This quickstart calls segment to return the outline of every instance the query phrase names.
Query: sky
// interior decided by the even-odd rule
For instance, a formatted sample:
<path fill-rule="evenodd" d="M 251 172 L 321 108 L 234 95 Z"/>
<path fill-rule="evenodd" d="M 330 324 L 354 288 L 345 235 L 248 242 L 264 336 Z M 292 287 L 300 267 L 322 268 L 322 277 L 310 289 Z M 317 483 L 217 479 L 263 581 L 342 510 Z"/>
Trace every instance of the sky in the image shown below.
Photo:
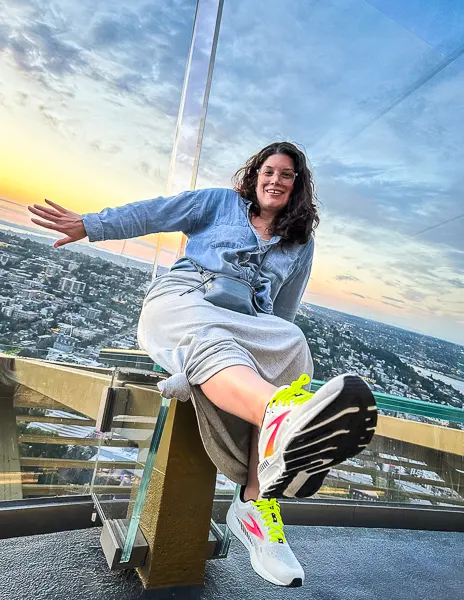
<path fill-rule="evenodd" d="M 464 9 L 460 0 L 287 0 L 225 0 L 196 187 L 229 186 L 233 173 L 253 153 L 270 142 L 283 138 L 302 144 L 309 158 L 318 190 L 321 224 L 316 233 L 316 254 L 306 301 L 464 344 L 464 218 L 463 172 L 464 152 Z M 78 212 L 88 212 L 166 193 L 178 112 L 193 26 L 195 1 L 133 0 L 129 2 L 50 0 L 0 1 L 0 199 L 0 219 L 27 224 L 25 205 L 48 197 Z M 179 145 L 176 165 L 178 182 L 191 163 L 196 141 L 195 119 L 203 101 L 197 84 L 209 56 L 201 34 L 197 36 L 198 60 L 193 62 L 183 124 L 184 145 Z M 129 243 L 107 242 L 107 248 L 149 259 L 154 255 L 156 240 L 152 236 Z M 163 236 L 161 263 L 173 262 L 180 236 Z"/>

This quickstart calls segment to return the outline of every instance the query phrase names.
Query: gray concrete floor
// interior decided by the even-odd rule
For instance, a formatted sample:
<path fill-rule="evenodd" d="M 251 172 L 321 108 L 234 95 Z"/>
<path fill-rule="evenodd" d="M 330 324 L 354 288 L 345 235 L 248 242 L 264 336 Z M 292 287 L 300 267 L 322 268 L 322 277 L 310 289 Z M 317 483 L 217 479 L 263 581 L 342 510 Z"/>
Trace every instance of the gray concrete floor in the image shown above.
<path fill-rule="evenodd" d="M 307 581 L 302 588 L 288 589 L 275 587 L 260 579 L 251 569 L 247 554 L 239 542 L 234 539 L 228 559 L 208 563 L 205 583 L 202 587 L 144 591 L 134 572 L 109 572 L 99 544 L 99 529 L 94 529 L 4 540 L 0 540 L 0 599 L 5 600 L 214 600 L 288 598 L 294 600 L 462 600 L 464 596 L 464 533 L 452 533 L 375 529 L 320 527 L 288 527 L 288 539 L 305 569 Z"/>

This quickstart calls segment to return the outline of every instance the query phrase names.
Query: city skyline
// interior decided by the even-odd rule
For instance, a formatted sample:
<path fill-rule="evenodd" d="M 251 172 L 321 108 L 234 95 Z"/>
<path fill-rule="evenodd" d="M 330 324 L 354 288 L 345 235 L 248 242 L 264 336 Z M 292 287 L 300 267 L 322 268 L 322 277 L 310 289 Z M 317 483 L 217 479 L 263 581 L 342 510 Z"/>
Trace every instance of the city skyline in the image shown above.
<path fill-rule="evenodd" d="M 253 11 L 241 0 L 225 3 L 198 178 L 198 187 L 230 186 L 230 177 L 248 156 L 273 139 L 287 138 L 303 144 L 314 168 L 321 206 L 321 225 L 316 234 L 316 251 L 312 277 L 304 301 L 462 344 L 464 340 L 464 257 L 462 208 L 463 110 L 458 91 L 464 86 L 464 58 L 458 47 L 464 31 L 464 18 L 456 0 L 435 3 L 374 0 L 335 0 L 325 5 L 294 1 L 283 11 L 280 3 L 256 1 Z M 155 1 L 149 10 L 142 1 L 133 1 L 131 8 L 86 0 L 76 6 L 69 2 L 43 4 L 32 0 L 12 6 L 0 0 L 0 52 L 2 56 L 0 170 L 0 197 L 15 204 L 0 203 L 0 219 L 25 226 L 25 205 L 47 197 L 81 213 L 164 194 L 196 2 L 184 0 L 169 6 Z M 154 256 L 156 240 L 151 236 L 124 244 L 127 254 L 148 260 Z M 174 261 L 179 236 L 163 236 L 162 265 Z M 122 242 L 106 242 L 107 249 L 122 251 Z M 278 40 L 267 34 L 279 22 Z"/>
<path fill-rule="evenodd" d="M 413 329 L 406 329 L 384 320 L 380 320 L 372 319 L 361 314 L 351 313 L 321 305 L 316 302 L 307 299 L 308 294 L 305 294 L 302 300 L 310 309 L 312 305 L 316 309 L 327 309 L 348 317 L 356 317 L 361 319 L 365 319 L 369 322 L 396 328 L 401 331 L 425 336 L 425 337 L 451 343 L 464 348 L 464 344 L 458 341 L 435 336 Z M 136 247 L 140 245 L 140 240 L 136 238 L 133 242 L 134 246 L 128 248 L 136 250 L 133 254 L 127 252 L 122 255 L 117 247 L 111 249 L 109 245 L 115 243 L 110 241 L 93 244 L 84 241 L 78 243 L 78 246 L 89 245 L 98 247 L 102 252 L 102 259 L 115 262 L 115 256 L 126 256 L 137 261 L 143 261 L 143 266 L 153 265 L 153 263 L 145 260 L 140 254 L 140 250 Z M 5 243 L 2 237 L 2 230 L 13 235 L 27 235 L 28 231 L 11 223 L 10 226 L 4 224 L 0 217 L 0 242 Z M 52 232 L 44 231 L 43 229 L 35 227 L 36 231 L 32 234 L 36 237 L 36 242 L 39 238 L 43 238 L 42 244 L 50 245 L 54 239 Z M 68 245 L 67 248 L 72 251 L 76 250 L 75 245 Z M 8 253 L 8 248 L 3 246 L 2 250 Z M 62 256 L 60 260 L 66 260 L 66 256 Z M 1 205 L 2 199 L 0 199 L 0 215 L 1 213 Z M 169 252 L 165 255 L 169 258 Z M 29 228 L 28 223 L 25 227 Z M 33 224 L 31 230 L 34 228 Z"/>

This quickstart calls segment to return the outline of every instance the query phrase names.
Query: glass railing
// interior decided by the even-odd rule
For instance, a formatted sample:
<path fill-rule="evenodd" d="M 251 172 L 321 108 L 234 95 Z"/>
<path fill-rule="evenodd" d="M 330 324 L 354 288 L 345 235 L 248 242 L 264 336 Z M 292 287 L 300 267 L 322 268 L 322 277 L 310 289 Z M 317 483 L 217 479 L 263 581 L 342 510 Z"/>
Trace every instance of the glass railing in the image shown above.
<path fill-rule="evenodd" d="M 324 485 L 312 499 L 350 500 L 354 501 L 423 504 L 434 506 L 464 506 L 464 412 L 462 408 L 381 393 L 374 392 L 380 417 L 376 435 L 368 448 L 355 457 L 331 469 Z M 101 351 L 100 360 L 111 366 L 128 367 L 135 364 L 137 368 L 163 371 L 147 355 L 140 351 L 131 352 L 109 349 Z M 220 473 L 217 479 L 216 496 L 222 498 L 231 498 L 236 485 Z M 313 379 L 312 391 L 319 389 L 325 382 Z"/>
<path fill-rule="evenodd" d="M 6 501 L 24 498 L 65 496 L 91 494 L 102 520 L 117 522 L 122 551 L 121 562 L 129 560 L 170 403 L 156 392 L 151 398 L 150 403 L 128 394 L 101 432 L 102 414 L 96 420 L 77 410 L 26 387 L 20 386 L 11 400 L 12 413 L 4 412 L 9 400 L 2 403 L 2 472 L 0 476 L 0 498 Z M 308 503 L 324 500 L 361 503 L 424 504 L 433 507 L 464 507 L 464 411 L 458 408 L 383 394 L 375 393 L 379 412 L 377 432 L 368 448 L 358 455 L 331 469 L 322 487 L 314 497 L 299 501 Z M 135 375 L 150 375 L 150 387 L 153 392 L 155 383 L 166 374 L 141 351 L 106 350 L 101 352 L 100 361 L 108 367 L 96 369 L 98 377 L 104 377 L 108 387 L 121 386 L 136 380 Z M 226 556 L 231 534 L 220 522 L 221 502 L 212 510 L 211 537 L 216 539 L 215 556 Z M 231 500 L 238 487 L 219 472 L 216 481 L 216 499 Z M 314 391 L 324 383 L 313 381 Z M 40 368 L 50 368 L 49 363 L 39 363 Z M 95 397 L 94 406 L 98 406 L 100 398 Z M 44 372 L 43 383 L 50 376 Z"/>
<path fill-rule="evenodd" d="M 0 501 L 18 500 L 32 498 L 91 495 L 101 520 L 115 522 L 118 542 L 121 546 L 121 563 L 130 559 L 164 427 L 171 400 L 162 398 L 156 388 L 157 376 L 140 385 L 129 372 L 138 373 L 144 368 L 144 375 L 153 374 L 152 367 L 148 371 L 143 357 L 139 357 L 136 365 L 121 375 L 119 367 L 95 368 L 97 377 L 104 377 L 106 385 L 110 388 L 135 385 L 142 393 L 142 397 L 129 393 L 113 402 L 111 415 L 105 415 L 101 397 L 96 396 L 93 402 L 93 414 L 100 404 L 100 412 L 96 419 L 23 385 L 18 386 L 2 403 L 2 411 L 9 407 L 9 412 L 2 413 L 0 456 Z M 227 527 L 216 524 L 213 514 L 210 535 L 210 558 L 221 558 L 227 555 L 230 537 Z M 53 365 L 26 359 L 27 363 L 39 364 L 40 386 L 50 379 L 49 370 Z M 235 485 L 218 475 L 218 487 L 234 490 Z M 68 370 L 93 373 L 88 369 L 67 365 Z M 150 398 L 143 398 L 144 385 L 150 389 Z M 64 364 L 54 365 L 58 369 L 64 369 Z M 53 375 L 58 379 L 60 370 Z"/>
<path fill-rule="evenodd" d="M 18 443 L 18 455 L 20 468 L 19 479 L 21 483 L 20 498 L 34 498 L 48 496 L 79 495 L 89 493 L 91 483 L 100 441 L 95 428 L 95 421 L 80 413 L 43 396 L 30 400 L 26 389 L 16 396 L 14 407 L 16 429 L 13 433 Z M 128 442 L 120 439 L 119 446 L 113 445 L 114 456 L 119 452 L 123 452 Z"/>
<path fill-rule="evenodd" d="M 98 451 L 90 489 L 97 510 L 102 521 L 114 521 L 118 523 L 119 541 L 122 550 L 120 562 L 129 562 L 138 530 L 140 520 L 170 404 L 170 400 L 162 398 L 157 394 L 157 401 L 151 405 L 147 413 L 147 406 L 143 407 L 143 414 L 140 414 L 140 404 L 132 401 L 129 394 L 121 414 L 114 413 L 105 432 L 100 433 Z M 122 462 L 116 462 L 111 444 L 116 441 L 123 441 L 128 445 L 122 452 Z M 117 370 L 113 373 L 112 388 L 116 382 L 115 377 Z"/>

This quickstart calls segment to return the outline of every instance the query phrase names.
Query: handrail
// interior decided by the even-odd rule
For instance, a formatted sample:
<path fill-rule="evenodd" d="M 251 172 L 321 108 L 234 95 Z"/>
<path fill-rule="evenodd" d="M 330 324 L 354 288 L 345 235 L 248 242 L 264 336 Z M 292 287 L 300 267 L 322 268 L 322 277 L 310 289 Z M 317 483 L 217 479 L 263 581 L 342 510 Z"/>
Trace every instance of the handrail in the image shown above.
<path fill-rule="evenodd" d="M 379 409 L 394 412 L 399 412 L 436 419 L 450 421 L 456 423 L 464 424 L 464 408 L 453 407 L 420 400 L 373 391 L 373 394 L 375 398 Z M 105 348 L 100 350 L 100 358 L 106 359 L 119 364 L 118 366 L 129 368 L 133 364 L 137 363 L 139 369 L 143 363 L 143 367 L 151 370 L 162 376 L 170 376 L 167 372 L 150 358 L 144 351 L 138 350 L 127 350 L 119 349 Z M 325 381 L 313 379 L 311 383 L 311 390 L 316 391 L 326 383 Z"/>
<path fill-rule="evenodd" d="M 405 397 L 397 396 L 374 391 L 373 394 L 376 400 L 378 409 L 396 412 L 400 412 L 449 421 L 456 423 L 464 424 L 464 409 L 456 407 L 448 406 Z M 312 380 L 311 387 L 311 391 L 316 391 L 322 387 L 326 382 L 319 380 Z"/>

